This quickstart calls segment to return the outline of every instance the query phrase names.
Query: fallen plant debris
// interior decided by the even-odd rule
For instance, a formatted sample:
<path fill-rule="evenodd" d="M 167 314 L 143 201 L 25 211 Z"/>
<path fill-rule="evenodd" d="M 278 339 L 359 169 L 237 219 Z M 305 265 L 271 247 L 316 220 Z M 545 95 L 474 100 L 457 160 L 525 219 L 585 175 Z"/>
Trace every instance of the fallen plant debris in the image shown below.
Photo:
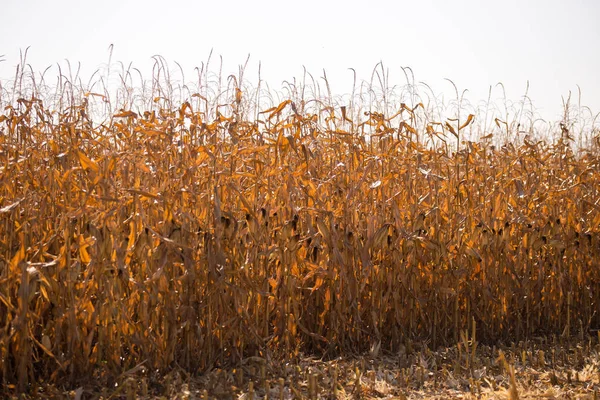
<path fill-rule="evenodd" d="M 432 351 L 426 346 L 415 345 L 409 353 L 405 348 L 395 354 L 354 356 L 350 355 L 330 360 L 301 356 L 289 361 L 251 357 L 247 358 L 234 368 L 215 368 L 198 375 L 177 365 L 164 375 L 140 365 L 113 379 L 101 378 L 92 382 L 83 380 L 76 389 L 66 390 L 55 385 L 40 383 L 34 387 L 31 398 L 67 398 L 108 399 L 112 398 L 141 399 L 247 399 L 251 398 L 294 399 L 465 399 L 596 399 L 600 390 L 600 346 L 597 342 L 555 341 L 524 342 L 506 347 L 477 346 L 475 353 L 470 353 L 459 345 Z"/>

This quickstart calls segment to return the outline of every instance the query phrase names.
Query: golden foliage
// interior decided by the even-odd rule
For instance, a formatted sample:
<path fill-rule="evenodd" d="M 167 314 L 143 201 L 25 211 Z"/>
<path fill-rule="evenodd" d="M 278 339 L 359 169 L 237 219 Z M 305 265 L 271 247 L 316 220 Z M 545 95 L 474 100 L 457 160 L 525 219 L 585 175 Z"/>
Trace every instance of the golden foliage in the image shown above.
<path fill-rule="evenodd" d="M 55 382 L 74 373 L 87 377 L 99 369 L 116 375 L 143 362 L 150 368 L 165 369 L 175 363 L 195 371 L 270 351 L 292 358 L 300 351 L 326 352 L 368 350 L 373 340 L 386 349 L 398 349 L 411 338 L 428 338 L 432 344 L 457 343 L 460 330 L 477 319 L 479 340 L 524 339 L 538 332 L 559 333 L 599 326 L 600 190 L 599 157 L 595 150 L 576 156 L 565 141 L 492 147 L 489 134 L 480 143 L 468 142 L 455 153 L 413 139 L 419 135 L 444 136 L 433 128 L 440 125 L 456 136 L 474 120 L 473 114 L 456 129 L 450 122 L 421 124 L 413 117 L 420 103 L 411 108 L 403 103 L 392 119 L 377 111 L 366 113 L 362 122 L 347 109 L 324 108 L 325 117 L 311 113 L 288 99 L 260 113 L 258 121 L 242 117 L 246 96 L 236 87 L 230 103 L 211 120 L 203 106 L 187 102 L 169 107 L 164 97 L 157 96 L 152 109 L 142 113 L 121 110 L 107 123 L 95 125 L 87 117 L 86 104 L 69 106 L 54 120 L 40 102 L 24 100 L 1 115 L 0 158 L 0 280 L 0 377 L 25 387 L 31 376 Z M 367 126 L 374 134 L 367 140 L 362 133 Z"/>

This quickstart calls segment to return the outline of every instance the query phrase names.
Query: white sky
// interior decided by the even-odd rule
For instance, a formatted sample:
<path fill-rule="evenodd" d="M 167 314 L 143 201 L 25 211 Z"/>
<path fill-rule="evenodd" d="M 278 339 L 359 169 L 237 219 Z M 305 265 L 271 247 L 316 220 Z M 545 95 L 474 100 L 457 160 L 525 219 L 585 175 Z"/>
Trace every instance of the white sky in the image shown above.
<path fill-rule="evenodd" d="M 84 78 L 108 62 L 109 44 L 114 44 L 113 61 L 131 62 L 150 76 L 153 55 L 159 54 L 182 65 L 189 80 L 194 74 L 193 69 L 207 59 L 210 50 L 214 48 L 213 61 L 222 54 L 225 74 L 234 73 L 250 53 L 250 68 L 246 77 L 256 85 L 258 78 L 251 74 L 262 61 L 262 75 L 274 89 L 280 89 L 283 79 L 301 78 L 303 65 L 317 78 L 324 67 L 337 95 L 349 93 L 352 87 L 352 66 L 361 78 L 368 79 L 374 66 L 380 61 L 389 69 L 393 83 L 405 84 L 400 67 L 412 67 L 417 81 L 427 82 L 436 93 L 452 95 L 453 89 L 444 78 L 451 78 L 461 90 L 468 89 L 467 97 L 473 103 L 486 99 L 489 87 L 503 81 L 509 100 L 517 101 L 525 94 L 526 81 L 530 82 L 529 95 L 541 116 L 554 120 L 560 118 L 562 97 L 571 91 L 577 101 L 577 84 L 582 88 L 582 104 L 600 112 L 600 0 L 518 0 L 486 1 L 482 0 L 340 1 L 313 0 L 287 1 L 252 0 L 208 1 L 107 0 L 95 2 L 83 0 L 2 0 L 2 16 L 0 26 L 0 55 L 6 60 L 0 64 L 0 79 L 11 79 L 21 51 L 30 46 L 28 61 L 37 72 L 68 59 L 74 66 L 80 60 Z M 493 97 L 501 97 L 501 91 L 496 89 Z"/>

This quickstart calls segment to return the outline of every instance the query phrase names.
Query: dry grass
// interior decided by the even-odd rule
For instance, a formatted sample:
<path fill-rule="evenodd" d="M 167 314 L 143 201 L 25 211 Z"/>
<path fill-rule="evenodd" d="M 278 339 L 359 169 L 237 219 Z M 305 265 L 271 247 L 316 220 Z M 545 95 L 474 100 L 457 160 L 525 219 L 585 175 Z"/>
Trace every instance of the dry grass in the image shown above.
<path fill-rule="evenodd" d="M 597 310 L 600 299 L 600 188 L 598 132 L 593 129 L 585 146 L 574 149 L 569 122 L 565 120 L 553 141 L 495 141 L 491 134 L 511 134 L 509 123 L 494 116 L 497 127 L 479 133 L 479 142 L 463 140 L 478 116 L 433 121 L 429 103 L 396 103 L 389 96 L 372 103 L 340 106 L 330 97 L 305 96 L 306 87 L 291 85 L 288 98 L 261 109 L 261 91 L 241 90 L 242 72 L 212 93 L 206 81 L 186 100 L 176 101 L 172 85 L 163 83 L 160 67 L 150 90 L 137 97 L 125 82 L 117 97 L 79 89 L 61 75 L 51 107 L 40 99 L 45 86 L 33 80 L 25 91 L 22 72 L 0 100 L 6 105 L 0 120 L 0 380 L 6 391 L 34 391 L 41 386 L 77 387 L 93 380 L 106 388 L 143 368 L 159 377 L 175 370 L 192 376 L 219 368 L 236 368 L 259 356 L 272 367 L 285 360 L 301 364 L 303 354 L 317 354 L 328 359 L 370 352 L 374 358 L 383 353 L 429 354 L 427 348 L 459 345 L 471 374 L 475 374 L 477 343 L 521 342 L 545 335 L 576 336 L 585 344 L 600 326 Z M 98 110 L 111 110 L 111 117 L 98 124 Z"/>

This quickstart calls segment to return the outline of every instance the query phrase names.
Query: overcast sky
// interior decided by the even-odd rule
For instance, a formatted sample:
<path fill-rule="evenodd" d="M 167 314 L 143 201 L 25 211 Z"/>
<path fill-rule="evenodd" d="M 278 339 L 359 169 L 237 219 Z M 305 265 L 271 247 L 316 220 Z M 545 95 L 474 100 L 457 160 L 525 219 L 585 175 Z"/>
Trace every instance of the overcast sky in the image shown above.
<path fill-rule="evenodd" d="M 212 48 L 215 56 L 223 56 L 225 73 L 237 73 L 237 68 L 251 54 L 249 71 L 256 71 L 259 60 L 262 64 L 262 75 L 274 89 L 279 89 L 283 80 L 301 76 L 303 65 L 316 76 L 321 76 L 324 67 L 336 94 L 350 93 L 352 86 L 351 66 L 363 78 L 368 79 L 374 66 L 381 60 L 389 70 L 393 83 L 404 83 L 401 67 L 412 67 L 417 81 L 425 81 L 438 93 L 451 94 L 454 90 L 444 78 L 451 78 L 473 103 L 486 99 L 489 87 L 501 82 L 506 86 L 508 99 L 517 101 L 525 94 L 526 82 L 530 83 L 529 95 L 542 116 L 551 119 L 559 117 L 562 97 L 582 87 L 582 103 L 598 113 L 600 108 L 600 1 L 596 0 L 514 0 L 492 1 L 479 0 L 343 1 L 312 0 L 292 1 L 240 0 L 218 1 L 146 1 L 108 0 L 94 2 L 82 0 L 3 0 L 0 28 L 0 52 L 5 61 L 0 64 L 0 79 L 10 79 L 19 60 L 19 51 L 30 46 L 28 61 L 37 72 L 68 59 L 74 65 L 81 61 L 85 78 L 108 62 L 109 45 L 114 44 L 113 61 L 131 62 L 143 71 L 151 71 L 153 55 L 160 54 L 170 61 L 180 62 L 188 76 L 193 76 L 193 68 L 205 61 Z M 256 83 L 257 78 L 250 73 L 247 78 Z M 494 98 L 502 93 L 495 88 Z"/>

